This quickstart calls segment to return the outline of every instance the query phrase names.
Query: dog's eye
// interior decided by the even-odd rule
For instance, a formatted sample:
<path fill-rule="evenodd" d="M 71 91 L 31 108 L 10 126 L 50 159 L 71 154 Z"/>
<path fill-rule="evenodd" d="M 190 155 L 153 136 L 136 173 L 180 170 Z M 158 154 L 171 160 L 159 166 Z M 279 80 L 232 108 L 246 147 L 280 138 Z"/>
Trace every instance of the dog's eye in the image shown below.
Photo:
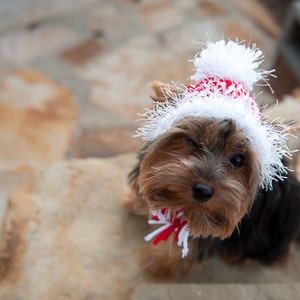
<path fill-rule="evenodd" d="M 230 160 L 231 165 L 235 168 L 239 168 L 243 166 L 245 162 L 245 157 L 243 155 L 239 154 L 236 154 L 232 156 Z"/>
<path fill-rule="evenodd" d="M 196 142 L 192 139 L 187 137 L 186 139 L 186 143 L 193 148 L 197 148 L 198 150 L 198 146 Z"/>

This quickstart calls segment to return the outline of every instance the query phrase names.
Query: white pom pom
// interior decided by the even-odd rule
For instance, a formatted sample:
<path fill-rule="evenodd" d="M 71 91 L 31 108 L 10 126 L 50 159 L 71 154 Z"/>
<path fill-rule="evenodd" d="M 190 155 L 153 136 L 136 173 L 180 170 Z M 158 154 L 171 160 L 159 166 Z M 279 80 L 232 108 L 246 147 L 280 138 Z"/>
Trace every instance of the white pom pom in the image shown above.
<path fill-rule="evenodd" d="M 263 56 L 262 51 L 258 49 L 254 44 L 251 48 L 244 45 L 229 41 L 220 40 L 220 41 L 213 43 L 207 43 L 207 47 L 197 54 L 194 60 L 194 64 L 196 68 L 196 73 L 190 78 L 198 82 L 205 78 L 213 77 L 217 77 L 242 83 L 249 92 L 253 90 L 253 85 L 260 80 L 264 81 L 267 86 L 268 82 L 267 76 L 271 74 L 274 70 L 268 71 L 258 69 L 259 65 L 263 62 Z"/>

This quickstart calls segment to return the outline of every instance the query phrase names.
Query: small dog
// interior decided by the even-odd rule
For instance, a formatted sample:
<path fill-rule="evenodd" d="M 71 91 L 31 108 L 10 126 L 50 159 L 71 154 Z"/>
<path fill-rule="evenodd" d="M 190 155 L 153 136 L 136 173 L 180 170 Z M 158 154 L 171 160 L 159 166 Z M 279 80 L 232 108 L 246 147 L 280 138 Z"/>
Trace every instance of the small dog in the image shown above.
<path fill-rule="evenodd" d="M 145 215 L 171 212 L 167 221 L 171 224 L 176 212 L 180 211 L 180 222 L 185 222 L 164 238 L 165 242 L 155 246 L 150 244 L 142 251 L 141 260 L 146 271 L 156 276 L 173 276 L 187 271 L 195 261 L 205 259 L 214 254 L 218 254 L 230 262 L 239 262 L 249 259 L 255 259 L 265 264 L 271 264 L 287 256 L 291 242 L 299 240 L 300 234 L 300 185 L 293 176 L 288 173 L 283 161 L 288 154 L 286 148 L 287 130 L 284 125 L 267 121 L 258 110 L 255 102 L 248 92 L 251 88 L 241 79 L 226 78 L 222 68 L 209 74 L 205 73 L 196 86 L 189 86 L 183 90 L 157 82 L 152 84 L 155 107 L 147 113 L 147 124 L 138 131 L 138 135 L 142 136 L 145 142 L 139 153 L 138 163 L 129 175 L 130 189 L 125 201 L 127 208 L 132 212 Z M 204 68 L 203 61 L 209 53 L 209 68 L 212 64 L 211 60 L 224 56 L 231 57 L 230 49 L 236 47 L 235 52 L 245 50 L 241 55 L 244 62 L 244 53 L 250 49 L 232 42 L 220 41 L 209 45 L 195 63 L 199 78 L 199 68 Z M 185 254 L 180 254 L 180 249 L 169 235 L 173 234 L 178 237 L 183 225 L 189 238 Z M 242 113 L 243 107 L 234 107 L 241 98 L 246 99 L 246 113 Z M 260 148 L 266 139 L 271 142 L 272 147 Z M 214 48 L 223 49 L 226 54 L 214 54 Z M 260 54 L 259 50 L 252 48 L 253 56 Z M 274 159 L 274 148 L 278 147 Z M 213 106 L 206 112 L 206 106 Z M 234 116 L 241 113 L 242 118 Z M 235 73 L 231 69 L 227 74 Z M 256 126 L 260 128 L 256 133 Z M 195 108 L 189 108 L 195 104 Z"/>

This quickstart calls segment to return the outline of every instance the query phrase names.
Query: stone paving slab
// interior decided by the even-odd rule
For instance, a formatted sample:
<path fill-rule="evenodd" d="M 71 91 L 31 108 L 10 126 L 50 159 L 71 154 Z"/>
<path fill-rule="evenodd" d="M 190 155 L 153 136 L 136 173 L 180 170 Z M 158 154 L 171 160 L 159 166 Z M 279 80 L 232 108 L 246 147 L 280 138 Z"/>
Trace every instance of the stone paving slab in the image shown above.
<path fill-rule="evenodd" d="M 0 83 L 0 141 L 1 145 L 0 154 L 0 166 L 1 170 L 14 170 L 18 168 L 38 168 L 60 159 L 64 158 L 71 145 L 77 119 L 77 109 L 71 92 L 63 87 L 58 85 L 54 82 L 40 73 L 33 70 L 26 69 L 12 71 L 5 76 Z"/>
<path fill-rule="evenodd" d="M 122 201 L 127 187 L 126 176 L 135 162 L 135 152 L 107 159 L 90 159 L 63 161 L 55 163 L 45 168 L 39 174 L 32 174 L 23 185 L 13 191 L 10 195 L 8 207 L 3 220 L 3 227 L 0 238 L 0 300 L 18 299 L 22 300 L 83 299 L 112 300 L 131 299 L 133 291 L 137 289 L 132 299 L 170 299 L 162 297 L 166 293 L 173 299 L 184 299 L 185 291 L 189 291 L 189 286 L 181 283 L 213 284 L 214 289 L 197 287 L 192 291 L 203 291 L 203 295 L 212 295 L 213 299 L 221 295 L 227 300 L 232 299 L 229 295 L 248 293 L 246 284 L 251 284 L 249 295 L 270 294 L 270 290 L 256 285 L 263 283 L 290 284 L 289 296 L 296 292 L 294 283 L 300 278 L 300 246 L 294 247 L 289 260 L 285 264 L 268 267 L 257 264 L 229 265 L 215 257 L 201 264 L 195 264 L 187 275 L 163 280 L 146 276 L 138 262 L 139 253 L 145 245 L 144 236 L 151 231 L 146 218 L 128 214 L 122 206 Z M 145 283 L 154 283 L 152 287 L 139 287 Z M 238 284 L 237 292 L 233 291 L 232 284 Z M 171 288 L 159 284 L 173 284 Z"/>
<path fill-rule="evenodd" d="M 30 0 L 23 1 L 17 0 L 12 0 L 8 1 L 0 1 L 0 26 L 2 29 L 6 29 L 10 27 L 18 26 L 29 23 L 34 22 L 39 22 L 44 19 L 50 18 L 57 15 L 81 8 L 88 4 L 95 3 L 95 0 L 71 0 L 73 1 L 65 0 L 42 1 Z"/>
<path fill-rule="evenodd" d="M 64 159 L 72 147 L 77 119 L 77 108 L 71 91 L 56 83 L 36 70 L 28 69 L 15 69 L 4 74 L 0 79 L 0 190 L 0 219 L 2 220 L 6 210 L 6 206 L 11 192 L 22 182 L 29 176 L 37 172 L 42 168 L 47 165 L 58 160 Z"/>
<path fill-rule="evenodd" d="M 42 172 L 31 177 L 19 188 L 14 191 L 11 195 L 0 240 L 0 300 L 17 299 L 27 300 L 48 299 L 129 299 L 129 295 L 132 289 L 138 282 L 142 282 L 143 276 L 135 258 L 138 247 L 142 242 L 143 227 L 147 226 L 146 222 L 137 223 L 138 219 L 125 214 L 121 204 L 122 197 L 126 188 L 126 179 L 125 172 L 133 163 L 133 157 L 127 155 L 119 158 L 98 160 L 97 159 L 64 161 L 51 165 Z"/>
<path fill-rule="evenodd" d="M 255 284 L 257 285 L 249 284 L 201 284 L 203 285 L 189 284 L 165 285 L 159 284 L 144 284 L 136 289 L 132 298 L 134 300 L 180 300 L 184 299 L 195 300 L 217 300 L 221 299 L 226 300 L 257 300 L 255 299 L 264 300 L 300 300 L 300 284 Z"/>

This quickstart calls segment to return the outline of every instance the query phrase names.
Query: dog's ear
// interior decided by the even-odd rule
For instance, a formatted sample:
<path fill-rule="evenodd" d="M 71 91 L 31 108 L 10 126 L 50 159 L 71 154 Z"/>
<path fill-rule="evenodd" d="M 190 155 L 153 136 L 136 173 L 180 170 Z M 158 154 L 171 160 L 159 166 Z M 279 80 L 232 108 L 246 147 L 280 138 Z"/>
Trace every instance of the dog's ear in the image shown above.
<path fill-rule="evenodd" d="M 163 102 L 167 101 L 172 103 L 176 99 L 181 98 L 183 94 L 183 89 L 178 88 L 175 86 L 171 86 L 167 84 L 163 83 L 159 81 L 155 81 L 150 84 L 150 88 L 152 89 L 153 93 L 150 97 L 156 102 Z"/>

